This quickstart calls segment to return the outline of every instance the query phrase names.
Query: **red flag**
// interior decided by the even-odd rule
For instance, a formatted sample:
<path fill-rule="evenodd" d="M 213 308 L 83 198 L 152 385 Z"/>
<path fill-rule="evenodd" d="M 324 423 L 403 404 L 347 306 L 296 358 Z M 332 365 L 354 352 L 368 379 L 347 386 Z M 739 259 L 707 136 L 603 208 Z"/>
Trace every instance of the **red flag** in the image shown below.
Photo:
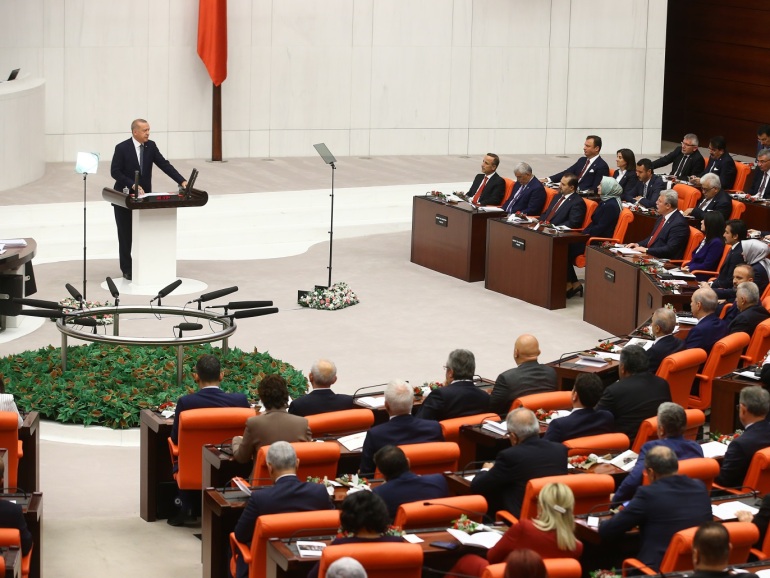
<path fill-rule="evenodd" d="M 219 86 L 226 79 L 227 73 L 227 0 L 199 0 L 198 42 L 197 51 L 206 67 L 214 85 Z"/>

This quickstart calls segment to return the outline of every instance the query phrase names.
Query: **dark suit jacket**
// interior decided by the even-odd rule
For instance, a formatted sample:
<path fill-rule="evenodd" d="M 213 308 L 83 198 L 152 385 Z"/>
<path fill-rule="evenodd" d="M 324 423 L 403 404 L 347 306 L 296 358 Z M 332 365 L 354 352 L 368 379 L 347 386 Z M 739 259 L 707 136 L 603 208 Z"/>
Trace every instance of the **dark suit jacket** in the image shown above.
<path fill-rule="evenodd" d="M 241 441 L 234 440 L 233 446 L 235 459 L 241 463 L 246 463 L 253 459 L 261 446 L 271 444 L 277 441 L 295 442 L 306 441 L 312 441 L 312 434 L 306 418 L 289 414 L 283 409 L 267 410 L 263 415 L 256 415 L 247 420 L 243 436 Z"/>
<path fill-rule="evenodd" d="M 709 158 L 704 171 L 700 175 L 701 177 L 710 172 L 712 172 L 719 176 L 722 187 L 722 189 L 732 189 L 737 175 L 737 170 L 734 159 L 726 150 L 723 155 L 718 159 Z"/>
<path fill-rule="evenodd" d="M 132 138 L 131 138 L 116 145 L 111 164 L 111 175 L 115 180 L 114 189 L 120 191 L 125 187 L 132 190 L 135 171 L 140 169 L 138 159 Z M 143 165 L 139 180 L 140 185 L 146 193 L 152 192 L 152 169 L 154 164 L 179 185 L 186 180 L 160 152 L 155 142 L 149 139 L 146 144 L 143 160 Z"/>
<path fill-rule="evenodd" d="M 546 440 L 560 443 L 566 440 L 581 437 L 614 432 L 614 416 L 608 411 L 589 408 L 573 409 L 570 415 L 552 420 L 549 424 L 546 432 L 543 437 Z"/>
<path fill-rule="evenodd" d="M 606 162 L 599 155 L 594 161 L 591 166 L 579 180 L 578 185 L 578 190 L 585 190 L 589 189 L 596 190 L 600 183 L 602 178 L 609 175 L 609 168 Z M 573 165 L 564 171 L 551 176 L 550 180 L 557 183 L 565 174 L 570 173 L 579 176 L 588 160 L 584 155 Z"/>
<path fill-rule="evenodd" d="M 732 211 L 732 199 L 726 191 L 720 190 L 717 194 L 711 201 L 704 212 L 700 207 L 703 203 L 703 201 L 696 206 L 691 213 L 692 218 L 703 219 L 707 211 L 719 211 L 724 217 L 725 221 L 728 221 Z"/>
<path fill-rule="evenodd" d="M 647 351 L 648 360 L 649 360 L 648 372 L 655 374 L 663 360 L 667 356 L 680 351 L 685 347 L 684 342 L 671 335 L 666 335 L 657 340 Z"/>
<path fill-rule="evenodd" d="M 479 205 L 498 205 L 502 203 L 505 193 L 505 181 L 498 173 L 494 173 L 491 178 L 489 178 L 478 202 Z M 471 199 L 473 198 L 486 175 L 480 173 L 475 178 L 467 195 Z"/>
<path fill-rule="evenodd" d="M 189 409 L 211 408 L 224 407 L 242 407 L 247 408 L 251 406 L 245 394 L 239 393 L 227 393 L 216 387 L 206 387 L 194 393 L 183 396 L 177 401 L 175 414 L 170 437 L 174 443 L 178 443 L 178 433 L 179 417 L 182 412 Z"/>
<path fill-rule="evenodd" d="M 555 214 L 550 219 L 551 224 L 556 225 L 563 225 L 573 229 L 577 229 L 581 228 L 586 214 L 586 204 L 582 197 L 576 193 L 571 193 L 559 207 Z M 552 209 L 562 199 L 563 195 L 556 194 L 549 205 L 540 216 L 540 221 L 546 221 Z"/>
<path fill-rule="evenodd" d="M 715 237 L 707 242 L 704 240 L 700 246 L 693 252 L 690 262 L 686 264 L 691 272 L 697 270 L 716 271 L 723 253 L 725 245 L 722 237 Z M 706 281 L 712 276 L 709 274 L 697 274 L 698 281 Z"/>
<path fill-rule="evenodd" d="M 523 363 L 518 367 L 507 370 L 498 376 L 490 396 L 489 410 L 504 417 L 508 413 L 513 400 L 523 395 L 551 391 L 555 391 L 557 386 L 557 377 L 555 368 L 533 361 Z"/>
<path fill-rule="evenodd" d="M 678 177 L 682 180 L 692 175 L 699 175 L 703 172 L 705 165 L 705 160 L 699 150 L 694 151 L 685 162 L 681 170 L 678 171 Z M 673 174 L 679 166 L 681 159 L 684 156 L 680 146 L 666 155 L 652 162 L 652 169 L 661 168 L 669 164 L 672 164 L 671 173 Z"/>
<path fill-rule="evenodd" d="M 22 506 L 7 500 L 0 500 L 0 528 L 14 528 L 20 530 L 22 556 L 28 554 L 33 546 L 33 537 L 27 526 L 24 516 Z"/>
<path fill-rule="evenodd" d="M 355 408 L 353 396 L 343 394 L 338 394 L 329 388 L 319 388 L 313 390 L 307 394 L 292 401 L 287 412 L 294 415 L 305 416 L 334 411 L 346 410 Z"/>
<path fill-rule="evenodd" d="M 714 344 L 728 334 L 728 325 L 715 314 L 709 314 L 701 319 L 689 332 L 684 342 L 684 349 L 699 348 L 704 349 L 708 355 Z"/>
<path fill-rule="evenodd" d="M 621 205 L 613 199 L 601 201 L 592 216 L 589 224 L 582 232 L 593 237 L 612 237 L 621 211 Z"/>
<path fill-rule="evenodd" d="M 617 182 L 619 183 L 623 190 L 623 195 L 621 195 L 621 198 L 625 198 L 625 195 L 632 193 L 635 189 L 638 182 L 638 178 L 635 171 L 635 167 L 631 167 L 630 169 L 626 171 L 622 178 L 618 179 L 616 178 Z"/>
<path fill-rule="evenodd" d="M 741 242 L 739 242 L 732 247 L 720 269 L 717 278 L 713 281 L 711 286 L 715 291 L 718 289 L 733 289 L 733 271 L 736 266 L 745 262 L 743 255 Z"/>
<path fill-rule="evenodd" d="M 527 482 L 531 479 L 554 475 L 563 475 L 567 473 L 567 448 L 561 444 L 554 443 L 534 436 L 517 445 L 499 452 L 492 468 L 488 471 L 477 474 L 471 482 L 471 493 L 484 495 L 488 502 L 488 514 L 492 516 L 501 509 L 506 510 L 518 517 L 520 513 Z"/>
<path fill-rule="evenodd" d="M 770 317 L 770 312 L 767 311 L 762 304 L 757 304 L 737 314 L 733 320 L 729 323 L 728 332 L 730 334 L 740 332 L 745 332 L 751 336 L 758 325 Z"/>
<path fill-rule="evenodd" d="M 712 520 L 711 505 L 708 493 L 702 481 L 679 475 L 674 475 L 660 479 L 649 485 L 640 487 L 627 507 L 599 526 L 599 533 L 603 541 L 620 538 L 625 532 L 639 525 L 640 533 L 640 548 L 636 557 L 651 568 L 657 570 L 672 536 L 679 531 Z"/>
<path fill-rule="evenodd" d="M 652 245 L 649 244 L 652 234 L 638 244 L 648 248 L 648 254 L 652 256 L 671 259 L 682 259 L 689 239 L 689 225 L 686 219 L 678 210 L 673 212 L 665 224 Z M 657 227 L 657 221 L 653 230 Z M 659 219 L 663 219 L 662 215 Z"/>
<path fill-rule="evenodd" d="M 489 395 L 481 389 L 474 386 L 473 382 L 469 380 L 460 380 L 432 391 L 425 399 L 416 416 L 423 419 L 429 419 L 438 421 L 451 418 L 469 416 L 489 411 Z"/>
<path fill-rule="evenodd" d="M 616 431 L 626 434 L 632 443 L 635 438 L 642 421 L 650 417 L 656 416 L 658 407 L 662 402 L 671 401 L 669 385 L 664 379 L 648 373 L 633 374 L 606 387 L 596 409 L 608 410 L 614 415 Z"/>
<path fill-rule="evenodd" d="M 546 200 L 546 192 L 544 186 L 538 179 L 534 177 L 524 186 L 523 192 L 516 198 L 517 193 L 522 189 L 521 183 L 515 182 L 510 198 L 503 208 L 508 214 L 519 212 L 529 215 L 540 215 L 544 208 Z"/>
<path fill-rule="evenodd" d="M 386 503 L 391 519 L 394 518 L 400 505 L 406 503 L 448 497 L 449 491 L 447 482 L 443 474 L 417 475 L 410 471 L 388 481 L 373 488 L 373 493 L 380 496 Z"/>
<path fill-rule="evenodd" d="M 721 465 L 720 472 L 715 480 L 717 484 L 727 487 L 737 487 L 742 484 L 752 458 L 756 451 L 770 446 L 770 422 L 763 419 L 749 426 L 740 437 L 736 438 L 729 444 Z"/>
<path fill-rule="evenodd" d="M 635 189 L 631 193 L 629 198 L 624 192 L 621 199 L 632 202 L 638 197 L 643 197 L 639 200 L 638 204 L 647 208 L 655 208 L 657 199 L 662 191 L 667 187 L 661 176 L 653 174 L 651 178 L 647 183 L 647 192 L 645 197 L 644 190 L 645 183 L 638 181 Z"/>
<path fill-rule="evenodd" d="M 758 167 L 753 170 L 753 178 L 752 185 L 748 192 L 749 195 L 755 196 L 759 192 L 759 188 L 761 184 L 764 174 L 764 172 Z M 766 182 L 764 194 L 763 198 L 770 198 L 770 173 L 768 176 L 768 182 Z"/>
<path fill-rule="evenodd" d="M 396 446 L 406 444 L 444 441 L 441 425 L 437 421 L 419 418 L 409 415 L 393 416 L 389 421 L 373 427 L 367 432 L 362 449 L 360 471 L 364 474 L 370 474 L 375 471 L 374 454 L 383 447 L 389 445 Z"/>

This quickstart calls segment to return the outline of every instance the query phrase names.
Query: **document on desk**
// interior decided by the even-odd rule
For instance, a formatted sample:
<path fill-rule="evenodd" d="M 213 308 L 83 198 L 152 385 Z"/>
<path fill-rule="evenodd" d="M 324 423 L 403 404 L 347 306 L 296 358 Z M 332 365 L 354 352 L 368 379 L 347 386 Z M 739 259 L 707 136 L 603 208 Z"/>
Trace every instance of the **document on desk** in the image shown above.
<path fill-rule="evenodd" d="M 479 212 L 503 212 L 503 210 L 501 207 L 493 206 L 479 206 L 478 209 Z"/>
<path fill-rule="evenodd" d="M 760 381 L 760 376 L 756 374 L 753 370 L 749 370 L 747 371 L 741 371 L 737 372 L 737 375 L 750 379 L 758 381 L 759 379 Z"/>
<path fill-rule="evenodd" d="M 654 343 L 654 340 L 648 339 L 632 338 L 626 343 L 624 347 L 631 345 L 636 345 L 641 347 L 646 350 L 650 349 Z"/>
<path fill-rule="evenodd" d="M 507 426 L 505 423 L 489 421 L 485 421 L 482 425 L 482 429 L 495 433 L 502 436 L 508 434 Z"/>
<path fill-rule="evenodd" d="M 496 545 L 502 537 L 501 533 L 493 532 L 480 532 L 469 535 L 460 530 L 449 528 L 446 531 L 463 545 L 471 545 L 489 549 Z"/>
<path fill-rule="evenodd" d="M 362 449 L 365 437 L 367 432 L 365 431 L 345 436 L 339 437 L 337 441 L 344 446 L 347 450 L 352 451 L 359 451 Z"/>
<path fill-rule="evenodd" d="M 587 356 L 578 354 L 578 359 L 575 363 L 575 365 L 580 365 L 597 368 L 602 367 L 609 364 L 604 359 L 592 356 Z"/>
<path fill-rule="evenodd" d="M 22 248 L 27 246 L 26 240 L 19 238 L 14 239 L 0 239 L 0 246 L 7 248 Z"/>
<path fill-rule="evenodd" d="M 638 458 L 638 454 L 637 454 L 631 450 L 627 450 L 614 458 L 609 462 L 609 463 L 627 472 L 631 471 L 634 467 Z"/>
<path fill-rule="evenodd" d="M 377 409 L 384 408 L 385 401 L 384 396 L 375 397 L 373 396 L 364 396 L 356 399 L 357 402 L 363 405 L 372 409 Z"/>
<path fill-rule="evenodd" d="M 690 325 L 697 325 L 698 321 L 698 319 L 694 317 L 683 317 L 677 316 L 677 323 L 679 324 Z"/>
<path fill-rule="evenodd" d="M 322 554 L 323 550 L 327 545 L 323 542 L 305 541 L 297 541 L 297 547 L 299 555 L 304 558 L 309 557 L 320 558 Z"/>
<path fill-rule="evenodd" d="M 626 256 L 631 255 L 637 255 L 641 254 L 641 252 L 636 250 L 623 247 L 620 247 L 616 248 L 610 249 L 610 251 L 618 253 L 618 254 Z"/>
<path fill-rule="evenodd" d="M 691 274 L 692 273 L 682 271 L 682 270 L 677 268 L 667 271 L 667 273 L 675 277 L 682 279 L 696 279 L 695 275 Z"/>
<path fill-rule="evenodd" d="M 729 520 L 736 519 L 736 512 L 741 511 L 747 511 L 754 515 L 759 511 L 757 508 L 736 500 L 736 501 L 725 502 L 717 504 L 712 504 L 712 514 L 716 517 L 722 520 Z"/>
<path fill-rule="evenodd" d="M 710 441 L 705 443 L 701 444 L 701 448 L 704 454 L 704 458 L 714 458 L 723 457 L 725 454 L 727 449 L 727 445 L 717 441 Z"/>

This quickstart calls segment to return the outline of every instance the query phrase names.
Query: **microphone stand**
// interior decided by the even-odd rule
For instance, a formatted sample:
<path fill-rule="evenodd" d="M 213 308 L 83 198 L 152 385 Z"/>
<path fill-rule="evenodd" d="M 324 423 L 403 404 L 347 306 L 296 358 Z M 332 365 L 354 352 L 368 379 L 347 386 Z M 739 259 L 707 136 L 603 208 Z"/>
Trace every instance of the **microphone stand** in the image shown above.
<path fill-rule="evenodd" d="M 83 271 L 83 288 L 82 292 L 83 300 L 86 300 L 87 293 L 86 289 L 87 277 L 87 181 L 87 177 L 89 173 L 96 174 L 98 167 L 99 157 L 98 153 L 88 152 L 79 152 L 77 155 L 75 171 L 83 174 Z"/>
<path fill-rule="evenodd" d="M 314 147 L 325 163 L 329 164 L 332 170 L 331 177 L 331 191 L 330 195 L 331 201 L 330 228 L 329 232 L 330 238 L 329 265 L 328 266 L 328 283 L 327 287 L 331 287 L 332 283 L 332 268 L 333 246 L 333 226 L 334 204 L 334 180 L 336 167 L 335 164 L 337 160 L 329 150 L 325 143 L 315 144 Z"/>

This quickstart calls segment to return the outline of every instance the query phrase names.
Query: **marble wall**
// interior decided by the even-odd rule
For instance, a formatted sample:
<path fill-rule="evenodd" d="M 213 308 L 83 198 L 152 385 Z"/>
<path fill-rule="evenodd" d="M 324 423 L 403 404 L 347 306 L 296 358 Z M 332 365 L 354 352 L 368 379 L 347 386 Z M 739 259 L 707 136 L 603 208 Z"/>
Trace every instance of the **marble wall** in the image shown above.
<path fill-rule="evenodd" d="M 229 75 L 223 86 L 223 149 L 224 157 L 313 156 L 312 143 L 324 141 L 336 155 L 517 153 L 580 154 L 585 134 L 596 132 L 604 138 L 607 151 L 626 146 L 646 153 L 660 150 L 667 0 L 249 0 L 229 0 Z M 128 136 L 131 119 L 142 116 L 151 122 L 153 138 L 170 158 L 210 157 L 211 83 L 196 52 L 198 0 L 6 0 L 0 3 L 0 21 L 8 23 L 0 40 L 0 73 L 20 65 L 24 74 L 45 78 L 46 157 L 50 161 L 73 160 L 77 150 L 93 150 L 110 159 L 115 143 Z"/>

